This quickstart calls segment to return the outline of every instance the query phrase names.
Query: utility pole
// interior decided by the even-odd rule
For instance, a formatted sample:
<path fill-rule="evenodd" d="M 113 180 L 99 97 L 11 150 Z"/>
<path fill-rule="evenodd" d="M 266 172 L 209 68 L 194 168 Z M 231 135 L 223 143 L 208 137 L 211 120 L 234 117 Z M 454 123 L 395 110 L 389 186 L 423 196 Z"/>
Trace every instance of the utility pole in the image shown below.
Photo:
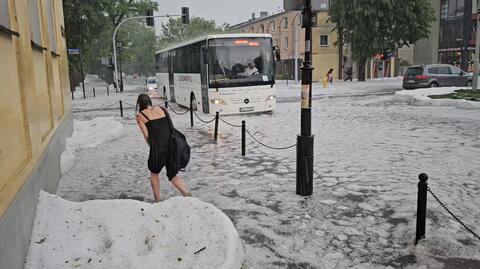
<path fill-rule="evenodd" d="M 313 192 L 313 169 L 314 137 L 311 132 L 311 115 L 312 93 L 312 72 L 314 68 L 312 66 L 312 27 L 313 23 L 312 8 L 312 0 L 304 0 L 304 4 L 302 26 L 305 30 L 305 55 L 302 69 L 301 104 L 301 134 L 297 136 L 297 153 L 296 194 L 303 196 L 310 196 Z"/>
<path fill-rule="evenodd" d="M 472 90 L 477 90 L 478 88 L 479 65 L 480 49 L 480 32 L 479 7 L 477 2 L 477 6 L 476 21 L 476 43 L 474 55 L 474 61 L 473 59 L 474 64 L 473 81 L 472 86 Z"/>

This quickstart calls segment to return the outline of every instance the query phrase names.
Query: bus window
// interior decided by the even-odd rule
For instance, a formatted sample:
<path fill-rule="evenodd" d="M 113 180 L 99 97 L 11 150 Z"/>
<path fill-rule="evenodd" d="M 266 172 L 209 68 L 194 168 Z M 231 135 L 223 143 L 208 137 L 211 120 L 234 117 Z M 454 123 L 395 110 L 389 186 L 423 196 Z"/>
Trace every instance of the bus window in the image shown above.
<path fill-rule="evenodd" d="M 209 75 L 210 87 L 236 87 L 250 85 L 258 85 L 271 84 L 274 79 L 274 68 L 271 42 L 270 38 L 228 38 L 223 39 L 213 39 L 209 40 Z"/>

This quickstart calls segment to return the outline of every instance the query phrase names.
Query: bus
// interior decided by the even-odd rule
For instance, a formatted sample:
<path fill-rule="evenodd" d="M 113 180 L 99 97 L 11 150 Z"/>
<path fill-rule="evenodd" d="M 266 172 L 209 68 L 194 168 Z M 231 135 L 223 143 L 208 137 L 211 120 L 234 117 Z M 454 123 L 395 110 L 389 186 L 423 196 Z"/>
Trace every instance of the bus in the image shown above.
<path fill-rule="evenodd" d="M 155 59 L 157 72 L 156 74 L 159 94 L 168 100 L 188 108 L 192 105 L 192 109 L 208 114 L 214 114 L 218 111 L 221 115 L 273 111 L 276 107 L 275 84 L 275 57 L 279 55 L 278 48 L 272 46 L 272 36 L 267 34 L 220 34 L 202 37 L 156 52 Z"/>

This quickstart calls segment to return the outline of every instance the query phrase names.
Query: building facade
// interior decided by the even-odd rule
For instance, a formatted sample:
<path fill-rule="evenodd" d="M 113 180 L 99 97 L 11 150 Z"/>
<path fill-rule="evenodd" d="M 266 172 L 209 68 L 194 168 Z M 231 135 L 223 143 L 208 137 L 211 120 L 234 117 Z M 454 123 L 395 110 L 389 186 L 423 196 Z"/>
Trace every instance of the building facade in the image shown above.
<path fill-rule="evenodd" d="M 435 12 L 436 19 L 432 24 L 431 32 L 428 38 L 418 42 L 412 47 L 413 55 L 410 62 L 415 65 L 425 64 L 442 63 L 454 65 L 468 72 L 473 72 L 473 60 L 475 56 L 476 23 L 477 15 L 477 0 L 430 0 Z"/>
<path fill-rule="evenodd" d="M 281 56 L 281 61 L 277 63 L 277 77 L 280 79 L 294 79 L 295 69 L 295 60 L 299 69 L 302 65 L 305 49 L 305 32 L 301 25 L 302 19 L 302 14 L 298 11 L 285 11 L 273 15 L 269 15 L 265 12 L 261 12 L 259 18 L 255 18 L 254 13 L 250 20 L 233 26 L 238 32 L 247 33 L 264 33 L 271 34 L 273 38 L 273 45 L 279 47 Z M 317 12 L 317 27 L 312 29 L 312 53 L 314 70 L 313 73 L 313 80 L 319 81 L 323 78 L 330 68 L 334 68 L 334 77 L 338 79 L 339 61 L 339 50 L 337 44 L 337 33 L 334 31 L 335 25 L 328 22 L 328 8 Z M 301 79 L 301 71 L 298 69 L 298 79 Z"/>
<path fill-rule="evenodd" d="M 41 189 L 55 193 L 60 175 L 60 156 L 64 149 L 66 137 L 72 132 L 72 121 L 66 43 L 61 0 L 0 0 L 0 72 L 0 195 L 0 268 L 14 269 L 23 267 L 28 247 L 39 192 Z"/>

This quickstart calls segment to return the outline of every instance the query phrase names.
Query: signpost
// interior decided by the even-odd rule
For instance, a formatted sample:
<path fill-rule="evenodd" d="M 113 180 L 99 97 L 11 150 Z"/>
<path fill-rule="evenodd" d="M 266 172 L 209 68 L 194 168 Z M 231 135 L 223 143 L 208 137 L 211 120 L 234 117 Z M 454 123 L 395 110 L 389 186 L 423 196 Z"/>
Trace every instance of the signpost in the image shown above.
<path fill-rule="evenodd" d="M 70 48 L 72 49 L 68 49 L 68 54 L 71 55 L 79 55 L 80 59 L 80 69 L 82 81 L 83 96 L 85 100 L 86 97 L 85 90 L 84 80 L 83 65 L 83 64 L 81 52 L 82 51 L 78 48 Z"/>

